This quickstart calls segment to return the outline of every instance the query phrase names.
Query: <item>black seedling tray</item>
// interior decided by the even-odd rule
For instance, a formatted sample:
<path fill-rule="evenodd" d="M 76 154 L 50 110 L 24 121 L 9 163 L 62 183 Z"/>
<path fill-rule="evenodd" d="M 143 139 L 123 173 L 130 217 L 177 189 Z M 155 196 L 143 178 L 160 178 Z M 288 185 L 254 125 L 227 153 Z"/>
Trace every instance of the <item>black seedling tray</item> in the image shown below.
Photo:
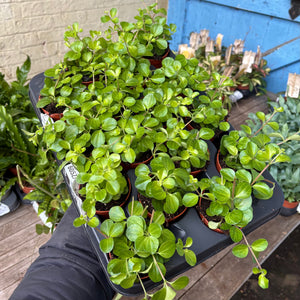
<path fill-rule="evenodd" d="M 197 265 L 220 251 L 232 243 L 232 241 L 228 235 L 223 234 L 212 231 L 206 226 L 201 221 L 196 208 L 189 208 L 185 214 L 176 222 L 169 224 L 169 228 L 177 238 L 181 238 L 185 242 L 187 237 L 193 238 L 193 244 L 191 248 L 195 253 L 197 257 Z M 269 173 L 265 171 L 264 177 L 275 182 L 275 187 L 273 197 L 268 200 L 258 200 L 254 199 L 253 208 L 253 219 L 243 230 L 246 235 L 274 217 L 278 214 L 284 199 L 283 193 L 278 185 Z M 77 196 L 78 188 L 76 181 L 77 171 L 73 165 L 69 164 L 64 167 L 62 172 L 68 187 L 71 196 L 76 205 L 78 212 L 78 216 L 83 212 L 81 208 L 82 200 Z M 41 72 L 30 81 L 29 88 L 30 98 L 37 115 L 43 125 L 47 118 L 36 106 L 40 91 L 44 83 L 44 76 Z M 99 247 L 99 243 L 104 237 L 96 229 L 85 226 L 86 233 L 98 257 L 101 266 L 104 270 L 109 280 L 109 275 L 106 270 L 108 259 L 107 255 L 102 252 Z M 167 273 L 165 278 L 169 279 L 186 271 L 191 268 L 185 261 L 183 257 L 175 255 L 166 264 Z M 211 160 L 205 173 L 206 177 L 218 176 L 219 174 L 215 166 L 215 158 L 217 150 L 211 142 L 208 143 Z M 120 293 L 129 296 L 134 296 L 144 293 L 139 283 L 129 289 L 124 289 L 119 286 L 114 284 L 109 281 L 114 289 Z M 128 175 L 132 185 L 132 191 L 129 199 L 137 199 L 137 191 L 134 184 L 135 180 L 134 170 L 129 170 Z M 159 285 L 159 283 L 154 283 L 149 279 L 144 281 L 145 289 L 151 289 Z"/>

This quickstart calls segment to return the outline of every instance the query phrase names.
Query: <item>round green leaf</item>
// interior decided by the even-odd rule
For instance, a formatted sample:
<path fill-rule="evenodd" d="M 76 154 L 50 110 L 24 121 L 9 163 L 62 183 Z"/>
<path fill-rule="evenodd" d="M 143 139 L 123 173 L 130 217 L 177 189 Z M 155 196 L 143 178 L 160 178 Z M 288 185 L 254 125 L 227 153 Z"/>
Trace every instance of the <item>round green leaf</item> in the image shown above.
<path fill-rule="evenodd" d="M 135 241 L 135 248 L 139 251 L 146 253 L 153 254 L 155 254 L 159 246 L 159 242 L 158 239 L 152 236 L 139 236 Z"/>
<path fill-rule="evenodd" d="M 229 230 L 230 236 L 233 242 L 240 242 L 243 238 L 243 237 L 242 233 L 240 229 L 233 226 L 231 226 Z"/>
<path fill-rule="evenodd" d="M 254 251 L 261 252 L 267 249 L 268 245 L 268 244 L 267 240 L 263 239 L 259 239 L 255 241 L 254 241 L 251 246 L 252 247 Z"/>
<path fill-rule="evenodd" d="M 114 246 L 114 242 L 113 238 L 109 237 L 109 238 L 104 239 L 100 241 L 100 248 L 102 252 L 107 253 L 111 252 L 112 251 Z"/>
<path fill-rule="evenodd" d="M 234 180 L 235 176 L 235 171 L 231 169 L 227 168 L 222 168 L 220 171 L 220 173 L 223 177 L 224 179 L 232 182 Z"/>
<path fill-rule="evenodd" d="M 258 282 L 259 286 L 263 289 L 267 289 L 269 286 L 269 281 L 265 276 L 264 274 L 260 274 L 258 278 Z"/>
<path fill-rule="evenodd" d="M 189 281 L 189 278 L 187 276 L 183 276 L 181 277 L 180 277 L 174 281 L 169 283 L 171 284 L 171 286 L 176 290 L 180 290 L 184 288 L 188 285 Z"/>
<path fill-rule="evenodd" d="M 149 232 L 151 236 L 158 238 L 161 236 L 162 230 L 161 226 L 159 224 L 155 223 L 151 223 L 148 228 L 148 232 Z"/>
<path fill-rule="evenodd" d="M 242 220 L 243 216 L 243 215 L 242 211 L 235 209 L 234 210 L 230 212 L 225 216 L 225 220 L 227 224 L 233 225 L 237 224 Z"/>
<path fill-rule="evenodd" d="M 101 131 L 103 130 L 98 130 L 94 132 L 93 133 L 91 137 L 91 142 L 94 147 L 99 147 L 105 143 L 105 136 L 103 132 Z"/>
<path fill-rule="evenodd" d="M 65 122 L 61 120 L 57 120 L 54 124 L 54 130 L 57 132 L 61 132 L 65 129 L 66 125 L 66 124 Z"/>
<path fill-rule="evenodd" d="M 258 199 L 267 200 L 265 199 L 270 199 L 273 195 L 273 188 L 271 188 L 264 182 L 258 182 L 253 185 L 253 192 L 254 196 Z"/>
<path fill-rule="evenodd" d="M 115 206 L 110 209 L 109 214 L 110 219 L 114 221 L 115 222 L 120 222 L 127 218 L 126 217 L 123 209 L 119 206 Z"/>
<path fill-rule="evenodd" d="M 98 218 L 95 216 L 88 221 L 88 226 L 92 227 L 93 228 L 97 227 L 99 224 L 100 223 Z"/>
<path fill-rule="evenodd" d="M 196 264 L 197 260 L 195 253 L 191 250 L 189 250 L 185 249 L 184 252 L 185 259 L 187 263 L 191 266 L 194 266 Z"/>
<path fill-rule="evenodd" d="M 247 257 L 249 249 L 248 248 L 246 245 L 240 244 L 242 245 L 236 245 L 232 250 L 233 255 L 234 255 L 239 258 L 243 258 Z"/>
<path fill-rule="evenodd" d="M 197 194 L 191 193 L 186 193 L 183 197 L 182 201 L 183 205 L 187 207 L 191 207 L 195 206 L 198 202 L 199 200 L 199 196 L 198 198 Z"/>
<path fill-rule="evenodd" d="M 169 241 L 165 241 L 167 242 L 162 243 L 159 248 L 158 251 L 159 255 L 163 257 L 164 258 L 170 258 L 174 255 L 176 248 L 176 247 L 175 243 L 170 243 Z"/>

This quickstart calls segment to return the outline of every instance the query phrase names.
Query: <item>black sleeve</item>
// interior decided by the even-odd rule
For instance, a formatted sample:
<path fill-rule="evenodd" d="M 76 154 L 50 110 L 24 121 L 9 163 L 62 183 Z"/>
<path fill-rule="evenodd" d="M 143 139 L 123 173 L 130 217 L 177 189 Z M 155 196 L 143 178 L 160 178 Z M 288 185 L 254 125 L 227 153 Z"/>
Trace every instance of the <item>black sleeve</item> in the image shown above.
<path fill-rule="evenodd" d="M 25 275 L 23 279 L 12 295 L 10 300 L 33 300 L 37 299 L 42 300 L 91 300 L 113 299 L 114 293 L 107 280 L 93 251 L 83 227 L 77 228 L 73 227 L 73 221 L 76 217 L 76 211 L 73 203 L 65 214 L 50 240 L 39 249 L 40 255 L 32 264 Z"/>

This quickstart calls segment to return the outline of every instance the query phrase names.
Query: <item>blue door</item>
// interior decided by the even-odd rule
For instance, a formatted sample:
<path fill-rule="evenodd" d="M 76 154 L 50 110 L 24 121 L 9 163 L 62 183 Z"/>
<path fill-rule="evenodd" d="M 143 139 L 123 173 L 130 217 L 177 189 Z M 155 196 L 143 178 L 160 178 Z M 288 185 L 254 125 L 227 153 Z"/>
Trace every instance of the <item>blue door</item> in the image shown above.
<path fill-rule="evenodd" d="M 168 23 L 175 23 L 177 26 L 177 30 L 170 44 L 174 51 L 178 51 L 178 45 L 184 43 L 189 43 L 189 36 L 191 32 L 200 32 L 201 29 L 209 29 L 211 39 L 215 39 L 218 33 L 224 34 L 223 45 L 228 46 L 233 43 L 235 39 L 245 39 L 245 50 L 257 51 L 257 45 L 260 45 L 262 53 L 276 46 L 300 35 L 300 16 L 291 21 L 288 10 L 291 8 L 290 0 L 226 0 L 214 0 L 210 1 L 204 0 L 169 0 L 168 17 Z M 288 73 L 295 73 L 300 74 L 300 38 L 291 43 L 282 47 L 271 54 L 265 57 L 272 71 L 267 78 L 268 90 L 275 93 L 285 91 L 288 77 Z"/>

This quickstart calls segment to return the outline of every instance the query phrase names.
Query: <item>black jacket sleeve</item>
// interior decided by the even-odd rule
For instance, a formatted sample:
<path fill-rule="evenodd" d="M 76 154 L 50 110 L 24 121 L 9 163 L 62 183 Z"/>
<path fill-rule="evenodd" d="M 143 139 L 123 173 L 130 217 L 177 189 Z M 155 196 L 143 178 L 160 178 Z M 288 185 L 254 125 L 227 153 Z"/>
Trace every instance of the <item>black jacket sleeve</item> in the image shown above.
<path fill-rule="evenodd" d="M 76 209 L 73 203 L 65 214 L 50 240 L 44 245 L 39 250 L 40 255 L 32 264 L 25 275 L 23 279 L 10 298 L 10 300 L 51 300 L 93 300 L 112 299 L 114 293 L 108 282 L 86 235 L 84 227 L 77 228 L 73 227 L 73 221 L 76 217 Z"/>

